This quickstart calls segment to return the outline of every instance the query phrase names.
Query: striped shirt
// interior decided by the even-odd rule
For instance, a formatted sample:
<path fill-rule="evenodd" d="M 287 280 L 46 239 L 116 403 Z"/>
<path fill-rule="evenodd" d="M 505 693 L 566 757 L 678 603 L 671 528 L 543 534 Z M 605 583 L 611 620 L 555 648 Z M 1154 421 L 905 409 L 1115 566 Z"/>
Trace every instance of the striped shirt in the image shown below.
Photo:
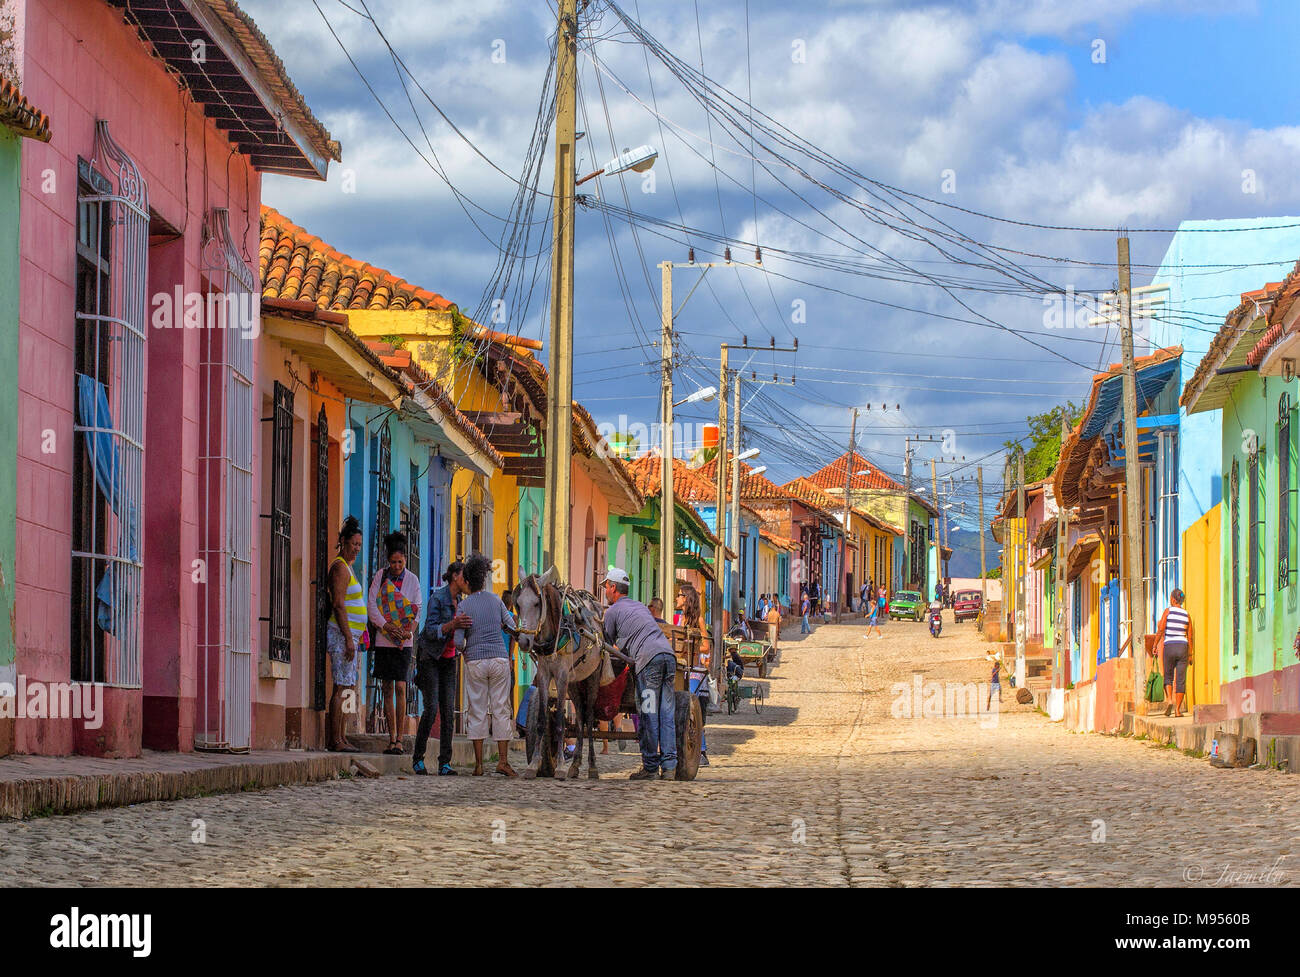
<path fill-rule="evenodd" d="M 349 578 L 343 601 L 349 627 L 355 640 L 360 640 L 367 627 L 367 607 L 361 586 L 349 564 L 340 557 L 336 557 L 336 562 L 342 562 L 348 570 Z M 328 625 L 341 634 L 335 614 L 330 614 Z"/>
<path fill-rule="evenodd" d="M 1189 614 L 1181 607 L 1170 606 L 1166 612 L 1165 633 L 1165 642 L 1170 643 L 1186 643 L 1189 620 Z"/>

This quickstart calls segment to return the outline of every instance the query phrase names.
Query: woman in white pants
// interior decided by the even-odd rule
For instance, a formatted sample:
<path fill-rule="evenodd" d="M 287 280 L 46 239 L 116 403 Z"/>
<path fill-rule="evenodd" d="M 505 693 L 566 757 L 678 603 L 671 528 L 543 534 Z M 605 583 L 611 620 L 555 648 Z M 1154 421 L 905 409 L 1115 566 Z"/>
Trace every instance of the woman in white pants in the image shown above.
<path fill-rule="evenodd" d="M 491 562 L 479 553 L 465 560 L 463 577 L 470 591 L 457 606 L 457 613 L 468 615 L 472 622 L 463 640 L 467 705 L 467 734 L 474 746 L 475 756 L 474 776 L 483 776 L 483 742 L 490 735 L 498 744 L 497 774 L 512 778 L 518 776 L 508 761 L 508 750 L 514 730 L 514 719 L 510 705 L 511 671 L 508 651 L 502 631 L 517 632 L 516 622 L 497 595 L 486 587 L 491 578 Z"/>

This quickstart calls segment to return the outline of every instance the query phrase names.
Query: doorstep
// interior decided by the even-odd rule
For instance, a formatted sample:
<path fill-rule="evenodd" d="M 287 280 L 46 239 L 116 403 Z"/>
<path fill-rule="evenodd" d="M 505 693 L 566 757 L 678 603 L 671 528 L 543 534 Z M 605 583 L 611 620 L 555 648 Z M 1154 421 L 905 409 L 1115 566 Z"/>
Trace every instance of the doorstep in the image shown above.
<path fill-rule="evenodd" d="M 1294 734 L 1300 717 L 1291 713 L 1275 713 L 1253 714 L 1241 718 L 1205 720 L 1203 715 L 1186 715 L 1178 719 L 1164 717 L 1162 711 L 1153 715 L 1139 715 L 1129 712 L 1124 715 L 1120 730 L 1122 734 L 1145 735 L 1153 742 L 1171 745 L 1208 756 L 1214 740 L 1222 734 L 1255 738 L 1257 763 L 1265 763 L 1271 749 L 1274 762 L 1284 763 L 1287 771 L 1300 772 L 1300 735 Z"/>

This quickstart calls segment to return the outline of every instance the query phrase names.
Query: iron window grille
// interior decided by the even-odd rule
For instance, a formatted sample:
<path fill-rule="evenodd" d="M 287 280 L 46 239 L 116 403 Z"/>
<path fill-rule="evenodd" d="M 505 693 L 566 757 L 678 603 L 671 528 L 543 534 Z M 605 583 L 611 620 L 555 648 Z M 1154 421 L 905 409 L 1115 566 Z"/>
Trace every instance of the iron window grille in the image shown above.
<path fill-rule="evenodd" d="M 1295 581 L 1296 557 L 1294 550 L 1296 542 L 1297 499 L 1296 470 L 1296 452 L 1293 440 L 1293 415 L 1295 408 L 1288 393 L 1283 393 L 1279 399 L 1277 433 L 1278 494 L 1278 545 L 1277 586 L 1279 590 L 1287 588 Z"/>
<path fill-rule="evenodd" d="M 1262 524 L 1262 509 L 1259 496 L 1262 484 L 1260 476 L 1260 457 L 1263 449 L 1257 445 L 1256 450 L 1251 453 L 1248 460 L 1248 567 L 1247 588 L 1249 607 L 1254 610 L 1262 605 L 1262 588 L 1260 584 L 1260 575 L 1263 561 L 1261 555 L 1260 546 L 1263 541 Z"/>
<path fill-rule="evenodd" d="M 419 580 L 420 572 L 420 502 L 416 468 L 412 466 L 412 487 L 408 502 L 400 507 L 403 531 L 407 537 L 407 567 Z M 406 694 L 407 716 L 418 717 L 421 713 L 421 697 L 415 682 L 415 663 L 413 658 L 409 668 Z"/>
<path fill-rule="evenodd" d="M 1233 655 L 1239 654 L 1240 646 L 1240 488 L 1239 462 L 1234 458 L 1230 473 L 1230 550 L 1232 633 Z"/>
<path fill-rule="evenodd" d="M 372 575 L 384 567 L 387 563 L 384 547 L 384 537 L 389 532 L 391 523 L 391 432 L 387 419 L 379 430 L 376 446 L 376 467 L 374 472 L 377 482 L 375 518 L 372 542 Z"/>
<path fill-rule="evenodd" d="M 327 631 L 329 619 L 334 610 L 329 586 L 330 546 L 329 531 L 329 427 L 324 405 L 322 405 L 317 416 L 316 463 L 315 587 L 316 599 L 316 629 L 314 639 L 313 678 L 313 709 L 323 711 L 326 707 L 326 683 Z"/>
<path fill-rule="evenodd" d="M 78 161 L 76 297 L 74 340 L 73 495 L 71 563 L 71 679 L 129 688 L 142 687 L 141 597 L 143 564 L 143 491 L 148 245 L 148 188 L 132 158 L 112 139 L 106 120 L 96 121 L 93 159 L 107 171 L 107 176 L 82 159 Z"/>
<path fill-rule="evenodd" d="M 273 391 L 271 495 L 269 573 L 269 657 L 272 662 L 289 663 L 291 659 L 291 631 L 290 614 L 292 510 L 292 458 L 294 393 L 276 380 Z"/>
<path fill-rule="evenodd" d="M 209 285 L 207 326 L 200 341 L 200 550 L 207 571 L 200 590 L 198 714 L 194 745 L 201 750 L 247 749 L 251 742 L 253 467 L 253 445 L 256 428 L 254 384 L 254 339 L 259 307 L 255 275 L 242 259 L 230 233 L 228 210 L 214 207 L 205 221 L 202 237 L 202 266 Z"/>

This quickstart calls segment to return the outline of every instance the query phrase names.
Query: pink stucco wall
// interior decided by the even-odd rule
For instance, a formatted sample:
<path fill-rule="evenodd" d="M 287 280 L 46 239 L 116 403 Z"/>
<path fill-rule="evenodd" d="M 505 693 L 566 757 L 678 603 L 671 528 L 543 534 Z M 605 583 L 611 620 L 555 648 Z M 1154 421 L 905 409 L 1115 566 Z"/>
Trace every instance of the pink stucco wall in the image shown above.
<path fill-rule="evenodd" d="M 608 540 L 609 526 L 609 504 L 600 489 L 579 463 L 575 460 L 572 466 L 571 485 L 571 530 L 570 551 L 571 585 L 588 590 L 592 589 L 597 556 L 593 547 L 589 548 L 587 533 L 589 512 L 591 517 L 592 536 L 604 536 Z M 598 569 L 607 569 L 610 559 L 607 546 L 605 561 L 606 566 Z"/>
<path fill-rule="evenodd" d="M 181 241 L 150 247 L 150 294 L 179 282 L 188 292 L 201 290 L 200 237 L 205 209 L 228 206 L 233 230 L 255 269 L 261 179 L 199 109 L 183 100 L 177 85 L 112 7 L 88 0 L 30 0 L 26 12 L 25 94 L 51 116 L 54 137 L 49 144 L 28 143 L 23 158 L 17 531 L 17 666 L 30 678 L 64 682 L 70 677 L 70 576 L 74 299 L 77 157 L 93 155 L 95 120 L 106 119 L 117 142 L 132 156 L 148 183 L 151 211 L 184 234 Z M 143 690 L 109 690 L 109 715 L 98 737 L 79 737 L 70 720 L 19 721 L 14 745 L 18 753 L 138 753 L 144 731 L 147 745 L 176 749 L 192 748 L 196 666 L 197 589 L 189 574 L 198 550 L 199 338 L 198 331 L 149 329 L 145 467 Z M 58 450 L 48 455 L 41 452 L 42 430 L 55 430 Z M 254 626 L 255 648 L 263 638 Z"/>

